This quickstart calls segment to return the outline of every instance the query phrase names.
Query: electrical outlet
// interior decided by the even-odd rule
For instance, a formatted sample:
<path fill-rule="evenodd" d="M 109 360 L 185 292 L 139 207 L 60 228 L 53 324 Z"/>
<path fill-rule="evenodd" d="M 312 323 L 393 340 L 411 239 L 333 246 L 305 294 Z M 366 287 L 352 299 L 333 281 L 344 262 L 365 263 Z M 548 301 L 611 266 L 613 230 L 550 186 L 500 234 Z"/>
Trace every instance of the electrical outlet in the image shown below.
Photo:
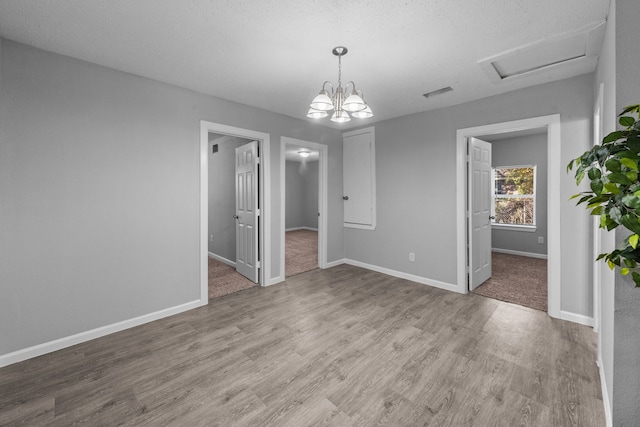
<path fill-rule="evenodd" d="M 539 236 L 538 238 L 538 242 L 539 244 L 543 244 L 544 242 L 544 238 L 543 236 Z"/>
<path fill-rule="evenodd" d="M 415 253 L 411 252 L 409 254 L 409 261 L 411 262 L 415 262 Z"/>

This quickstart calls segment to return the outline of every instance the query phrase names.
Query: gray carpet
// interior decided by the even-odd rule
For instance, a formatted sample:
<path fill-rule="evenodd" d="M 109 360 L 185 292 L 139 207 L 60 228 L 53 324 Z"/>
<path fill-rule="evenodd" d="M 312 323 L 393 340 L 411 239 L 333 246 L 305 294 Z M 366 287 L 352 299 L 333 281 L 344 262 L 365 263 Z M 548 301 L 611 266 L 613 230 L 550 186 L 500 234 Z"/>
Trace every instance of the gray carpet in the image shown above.
<path fill-rule="evenodd" d="M 286 245 L 285 246 L 285 276 L 288 277 L 318 268 L 318 235 L 317 231 L 307 230 L 295 230 L 285 232 Z"/>
<path fill-rule="evenodd" d="M 513 303 L 547 312 L 547 260 L 492 252 L 492 277 L 473 291 L 473 293 L 500 300 Z"/>
<path fill-rule="evenodd" d="M 248 279 L 236 272 L 235 268 L 209 256 L 208 259 L 208 289 L 209 299 L 215 298 L 252 287 L 257 286 L 257 284 Z"/>

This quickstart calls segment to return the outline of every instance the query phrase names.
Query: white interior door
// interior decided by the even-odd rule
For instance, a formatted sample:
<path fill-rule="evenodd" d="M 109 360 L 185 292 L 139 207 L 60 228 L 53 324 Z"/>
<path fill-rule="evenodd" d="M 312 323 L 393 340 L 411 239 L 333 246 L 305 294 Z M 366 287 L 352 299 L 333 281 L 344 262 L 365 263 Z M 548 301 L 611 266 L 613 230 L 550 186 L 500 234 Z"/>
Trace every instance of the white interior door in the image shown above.
<path fill-rule="evenodd" d="M 254 141 L 235 149 L 236 201 L 236 271 L 256 283 L 258 282 L 259 259 L 258 254 L 258 218 L 260 213 L 258 207 L 258 142 Z"/>
<path fill-rule="evenodd" d="M 469 196 L 470 227 L 469 244 L 470 251 L 469 262 L 469 270 L 470 274 L 469 283 L 470 290 L 474 289 L 491 277 L 491 204 L 491 144 L 476 138 L 469 138 L 469 182 L 468 186 Z"/>

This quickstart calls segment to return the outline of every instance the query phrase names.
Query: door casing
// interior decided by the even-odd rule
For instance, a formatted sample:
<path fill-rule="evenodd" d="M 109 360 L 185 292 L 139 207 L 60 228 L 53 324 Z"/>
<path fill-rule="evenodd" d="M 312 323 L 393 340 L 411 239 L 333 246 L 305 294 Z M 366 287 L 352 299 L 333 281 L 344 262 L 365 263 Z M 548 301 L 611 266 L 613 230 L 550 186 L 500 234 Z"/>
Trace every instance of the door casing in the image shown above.
<path fill-rule="evenodd" d="M 259 178 L 259 191 L 261 214 L 259 218 L 259 240 L 261 259 L 261 267 L 259 273 L 259 285 L 264 286 L 271 284 L 271 259 L 269 251 L 264 250 L 271 246 L 271 232 L 267 218 L 271 211 L 271 187 L 270 164 L 270 134 L 236 127 L 202 120 L 200 124 L 200 246 L 199 250 L 200 258 L 200 305 L 208 304 L 208 133 L 223 134 L 258 141 L 261 160 Z"/>
<path fill-rule="evenodd" d="M 318 222 L 318 266 L 322 269 L 327 267 L 327 214 L 328 210 L 327 205 L 328 183 L 328 145 L 286 137 L 281 137 L 280 152 L 280 191 L 281 197 L 280 222 L 281 226 L 280 251 L 280 271 L 279 280 L 285 280 L 285 215 L 286 211 L 285 184 L 286 177 L 285 172 L 285 153 L 287 145 L 292 145 L 318 151 L 319 153 L 319 193 L 318 208 L 320 216 Z"/>
<path fill-rule="evenodd" d="M 547 237 L 548 247 L 548 313 L 551 317 L 562 318 L 561 307 L 561 259 L 560 236 L 560 208 L 561 204 L 560 185 L 560 180 L 562 168 L 560 164 L 561 152 L 561 125 L 559 113 L 551 115 L 460 129 L 457 130 L 456 143 L 456 217 L 457 279 L 456 290 L 461 293 L 468 293 L 467 272 L 467 236 L 468 230 L 466 216 L 466 200 L 468 184 L 466 178 L 467 138 L 546 127 L 547 131 L 548 203 L 547 209 L 548 227 Z"/>

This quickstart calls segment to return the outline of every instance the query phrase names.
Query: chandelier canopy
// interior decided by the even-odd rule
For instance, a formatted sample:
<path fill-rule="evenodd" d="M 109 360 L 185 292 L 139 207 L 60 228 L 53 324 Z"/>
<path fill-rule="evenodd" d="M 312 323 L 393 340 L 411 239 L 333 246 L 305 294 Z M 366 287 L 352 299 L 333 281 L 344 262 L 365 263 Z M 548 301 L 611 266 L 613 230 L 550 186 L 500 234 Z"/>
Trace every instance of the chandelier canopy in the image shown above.
<path fill-rule="evenodd" d="M 341 57 L 348 53 L 347 47 L 339 46 L 333 49 L 332 53 L 338 57 L 338 85 L 335 91 L 330 81 L 325 81 L 320 92 L 313 100 L 306 117 L 317 119 L 327 117 L 330 111 L 334 111 L 330 119 L 332 122 L 342 123 L 350 121 L 351 117 L 362 118 L 368 118 L 373 116 L 372 110 L 364 100 L 362 91 L 357 90 L 353 81 L 349 81 L 343 90 L 341 83 Z M 326 90 L 328 85 L 331 91 Z"/>

